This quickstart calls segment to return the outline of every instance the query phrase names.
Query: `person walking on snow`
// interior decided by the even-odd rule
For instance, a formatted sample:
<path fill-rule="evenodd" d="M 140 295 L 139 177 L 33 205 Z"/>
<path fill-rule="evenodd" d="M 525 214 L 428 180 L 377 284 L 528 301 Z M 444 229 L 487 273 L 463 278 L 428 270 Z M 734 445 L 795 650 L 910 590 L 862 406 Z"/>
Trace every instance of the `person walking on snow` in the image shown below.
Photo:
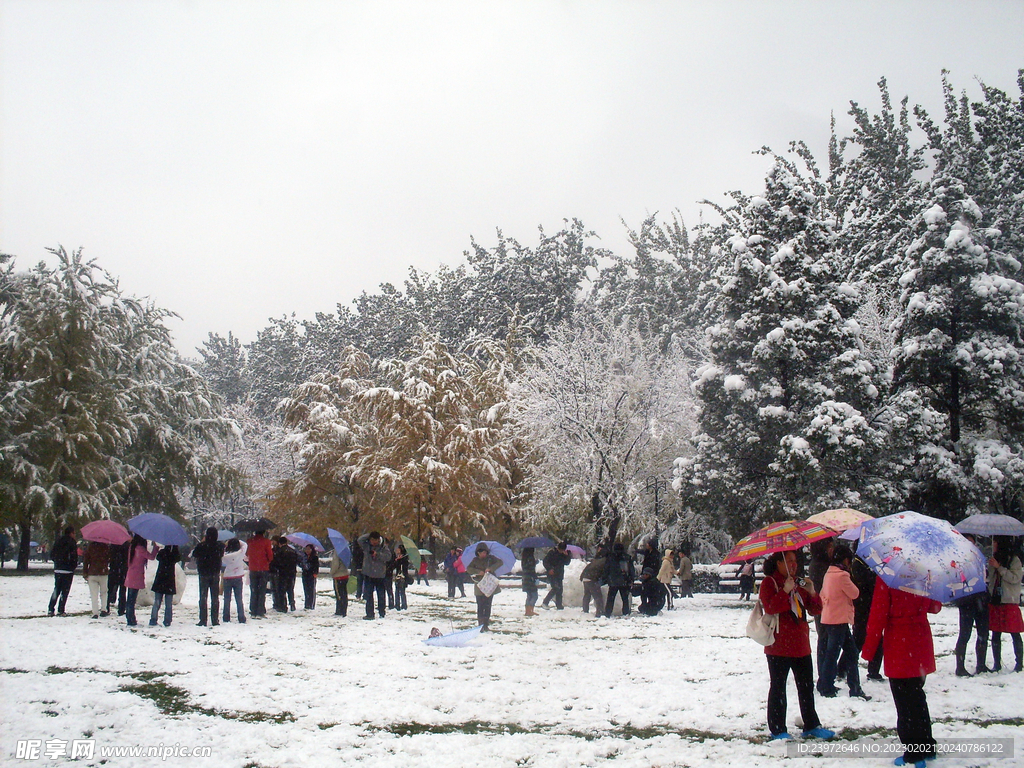
<path fill-rule="evenodd" d="M 65 615 L 65 609 L 78 559 L 77 543 L 74 537 L 75 530 L 73 526 L 66 526 L 62 534 L 55 543 L 51 551 L 51 559 L 54 564 L 54 588 L 48 607 L 48 615 L 52 617 L 55 613 L 55 606 L 59 615 Z"/>
<path fill-rule="evenodd" d="M 565 567 L 571 560 L 571 556 L 567 550 L 567 542 L 559 542 L 555 549 L 549 551 L 542 561 L 546 573 L 549 579 L 550 588 L 542 603 L 543 607 L 547 608 L 553 599 L 557 610 L 563 610 L 563 599 L 564 571 Z"/>
<path fill-rule="evenodd" d="M 126 597 L 126 608 L 125 613 L 127 626 L 137 626 L 136 607 L 137 597 L 140 590 L 145 588 L 145 570 L 147 562 L 156 558 L 157 554 L 156 548 L 149 549 L 147 540 L 135 533 L 130 545 L 127 570 L 125 575 Z"/>
<path fill-rule="evenodd" d="M 100 616 L 109 616 L 109 607 L 106 603 L 108 592 L 107 586 L 109 567 L 110 550 L 109 545 L 99 542 L 89 541 L 83 557 L 83 576 L 89 586 L 92 608 L 92 618 L 97 620 Z M 101 598 L 104 604 L 101 609 Z"/>

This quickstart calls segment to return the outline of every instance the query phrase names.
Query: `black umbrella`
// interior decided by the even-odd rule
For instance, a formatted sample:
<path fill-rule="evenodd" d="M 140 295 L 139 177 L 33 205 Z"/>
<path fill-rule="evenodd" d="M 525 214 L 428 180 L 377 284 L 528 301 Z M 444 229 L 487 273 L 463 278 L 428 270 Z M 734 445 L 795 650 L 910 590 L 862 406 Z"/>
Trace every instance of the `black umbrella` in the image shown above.
<path fill-rule="evenodd" d="M 256 519 L 249 519 L 243 520 L 235 524 L 234 529 L 237 532 L 245 532 L 266 531 L 277 527 L 276 523 L 264 517 Z"/>

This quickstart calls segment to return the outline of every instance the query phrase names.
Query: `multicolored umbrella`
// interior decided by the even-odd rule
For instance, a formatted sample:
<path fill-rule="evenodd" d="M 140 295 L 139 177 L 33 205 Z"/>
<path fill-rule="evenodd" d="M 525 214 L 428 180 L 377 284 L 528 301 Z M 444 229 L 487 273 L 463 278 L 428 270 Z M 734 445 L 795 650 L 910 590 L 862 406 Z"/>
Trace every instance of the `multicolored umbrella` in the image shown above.
<path fill-rule="evenodd" d="M 910 511 L 906 511 L 862 523 L 856 553 L 889 587 L 914 594 L 927 596 L 944 604 L 985 590 L 986 559 L 983 553 L 948 522 Z"/>
<path fill-rule="evenodd" d="M 961 533 L 979 535 L 988 537 L 995 536 L 1024 536 L 1024 523 L 1017 519 L 1004 514 L 974 514 L 956 524 L 954 528 Z"/>
<path fill-rule="evenodd" d="M 81 529 L 81 536 L 84 540 L 115 545 L 120 545 L 132 540 L 132 535 L 123 526 L 110 519 L 102 519 L 85 524 Z"/>
<path fill-rule="evenodd" d="M 774 553 L 799 549 L 815 541 L 835 537 L 837 531 L 822 525 L 802 520 L 771 523 L 744 537 L 737 543 L 722 561 L 722 564 L 741 562 Z"/>
<path fill-rule="evenodd" d="M 860 524 L 865 521 L 874 519 L 871 515 L 847 508 L 840 508 L 818 513 L 807 518 L 808 522 L 817 523 L 838 532 L 843 532 Z"/>

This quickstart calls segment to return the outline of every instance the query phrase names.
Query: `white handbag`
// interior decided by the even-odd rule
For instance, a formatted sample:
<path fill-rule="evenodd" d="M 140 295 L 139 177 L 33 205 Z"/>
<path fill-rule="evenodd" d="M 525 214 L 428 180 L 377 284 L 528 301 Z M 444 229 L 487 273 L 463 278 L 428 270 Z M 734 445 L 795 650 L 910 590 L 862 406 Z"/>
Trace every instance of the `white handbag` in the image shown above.
<path fill-rule="evenodd" d="M 477 583 L 477 587 L 484 596 L 491 597 L 499 587 L 499 581 L 493 573 L 488 572 L 483 574 L 483 575 Z"/>
<path fill-rule="evenodd" d="M 761 601 L 757 599 L 748 620 L 746 628 L 746 635 L 763 646 L 768 646 L 774 644 L 779 619 L 778 614 L 765 614 Z"/>

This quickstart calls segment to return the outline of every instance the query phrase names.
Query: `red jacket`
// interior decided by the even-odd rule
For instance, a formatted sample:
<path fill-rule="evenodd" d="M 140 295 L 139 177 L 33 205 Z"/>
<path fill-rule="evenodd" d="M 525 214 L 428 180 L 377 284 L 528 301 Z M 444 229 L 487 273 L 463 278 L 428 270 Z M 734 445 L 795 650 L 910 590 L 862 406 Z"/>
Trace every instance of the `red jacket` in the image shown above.
<path fill-rule="evenodd" d="M 929 598 L 890 588 L 877 576 L 862 654 L 864 659 L 869 660 L 873 658 L 880 642 L 884 639 L 883 650 L 884 672 L 887 677 L 899 679 L 921 677 L 936 671 L 932 637 L 927 615 L 941 611 L 941 603 Z"/>
<path fill-rule="evenodd" d="M 789 657 L 801 657 L 810 655 L 809 629 L 806 618 L 798 619 L 791 609 L 791 595 L 783 590 L 786 577 L 780 570 L 771 576 L 764 578 L 759 588 L 759 598 L 766 614 L 779 614 L 779 622 L 774 643 L 764 649 L 766 654 Z M 813 596 L 802 587 L 798 587 L 793 591 L 799 594 L 808 615 L 818 615 L 822 609 L 822 603 L 818 595 Z"/>
<path fill-rule="evenodd" d="M 270 563 L 273 558 L 273 551 L 272 546 L 269 540 L 262 536 L 253 536 L 248 542 L 246 553 L 250 572 L 265 572 L 269 571 Z"/>

